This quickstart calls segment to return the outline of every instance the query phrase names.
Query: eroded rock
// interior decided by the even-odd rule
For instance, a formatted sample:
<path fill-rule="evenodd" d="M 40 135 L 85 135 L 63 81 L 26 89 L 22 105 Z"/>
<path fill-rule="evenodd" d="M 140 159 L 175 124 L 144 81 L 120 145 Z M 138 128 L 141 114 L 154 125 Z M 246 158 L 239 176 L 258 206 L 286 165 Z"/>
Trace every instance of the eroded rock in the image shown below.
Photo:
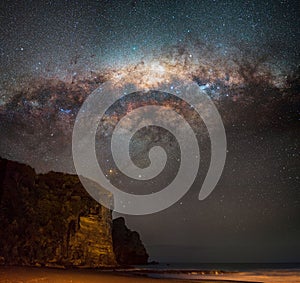
<path fill-rule="evenodd" d="M 1 172 L 0 177 L 0 226 L 0 259 L 6 264 L 54 266 L 78 266 L 93 267 L 116 266 L 116 262 L 112 242 L 112 218 L 110 210 L 102 206 L 90 197 L 81 184 L 78 177 L 74 175 L 51 172 L 47 174 L 38 174 L 30 167 L 16 162 L 0 159 Z"/>

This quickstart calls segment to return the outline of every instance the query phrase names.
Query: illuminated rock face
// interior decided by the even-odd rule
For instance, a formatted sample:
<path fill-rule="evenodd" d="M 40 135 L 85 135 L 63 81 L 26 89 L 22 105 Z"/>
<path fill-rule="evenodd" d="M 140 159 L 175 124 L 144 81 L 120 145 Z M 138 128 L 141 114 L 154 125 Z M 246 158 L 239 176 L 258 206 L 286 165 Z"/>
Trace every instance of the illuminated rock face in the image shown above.
<path fill-rule="evenodd" d="M 85 217 L 79 217 L 79 220 L 77 230 L 73 228 L 74 230 L 70 233 L 69 244 L 68 257 L 72 265 L 79 266 L 83 265 L 91 267 L 94 267 L 106 265 L 116 265 L 116 264 L 112 248 L 111 236 L 110 223 L 107 222 L 107 219 L 111 219 L 111 215 L 108 215 L 108 218 L 103 219 L 105 216 L 102 214 L 100 219 L 99 215 L 89 215 Z"/>
<path fill-rule="evenodd" d="M 1 262 L 7 264 L 59 266 L 79 266 L 92 267 L 115 266 L 116 262 L 112 242 L 112 220 L 111 211 L 100 205 L 90 197 L 82 186 L 77 176 L 60 173 L 36 174 L 31 167 L 11 161 L 0 159 L 0 226 L 0 254 Z"/>

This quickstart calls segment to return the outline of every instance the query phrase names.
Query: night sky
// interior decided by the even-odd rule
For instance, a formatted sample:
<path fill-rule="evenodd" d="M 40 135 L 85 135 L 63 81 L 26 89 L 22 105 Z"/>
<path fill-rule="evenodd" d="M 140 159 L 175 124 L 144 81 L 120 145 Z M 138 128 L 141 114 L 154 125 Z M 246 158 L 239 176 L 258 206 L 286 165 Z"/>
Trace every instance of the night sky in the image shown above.
<path fill-rule="evenodd" d="M 0 12 L 0 156 L 32 165 L 38 172 L 57 171 L 75 173 L 71 151 L 73 126 L 77 113 L 86 97 L 104 82 L 129 74 L 128 82 L 145 88 L 160 85 L 155 79 L 157 74 L 174 73 L 183 80 L 196 82 L 213 100 L 223 120 L 227 137 L 227 159 L 221 179 L 212 194 L 202 202 L 197 199 L 209 164 L 210 144 L 200 119 L 190 110 L 185 112 L 197 136 L 201 150 L 201 163 L 199 173 L 190 191 L 178 202 L 166 210 L 145 216 L 125 216 L 128 226 L 140 232 L 151 258 L 159 261 L 202 262 L 300 262 L 300 200 L 299 123 L 300 105 L 299 92 L 300 58 L 299 9 L 297 1 L 123 1 L 2 1 Z M 137 133 L 131 151 L 137 165 L 147 166 L 145 156 L 154 141 L 164 146 L 169 157 L 165 174 L 147 182 L 129 180 L 117 171 L 107 154 L 108 145 L 97 144 L 98 159 L 113 182 L 120 185 L 120 190 L 147 193 L 159 190 L 174 177 L 178 168 L 178 145 L 171 135 L 160 129 L 152 128 L 144 132 Z M 127 113 L 141 102 L 134 98 L 119 109 L 108 110 L 104 126 L 98 132 L 109 134 L 122 112 Z M 185 105 L 179 104 L 166 97 L 166 105 L 184 110 Z M 148 84 L 141 84 L 139 77 L 145 74 L 154 77 Z"/>

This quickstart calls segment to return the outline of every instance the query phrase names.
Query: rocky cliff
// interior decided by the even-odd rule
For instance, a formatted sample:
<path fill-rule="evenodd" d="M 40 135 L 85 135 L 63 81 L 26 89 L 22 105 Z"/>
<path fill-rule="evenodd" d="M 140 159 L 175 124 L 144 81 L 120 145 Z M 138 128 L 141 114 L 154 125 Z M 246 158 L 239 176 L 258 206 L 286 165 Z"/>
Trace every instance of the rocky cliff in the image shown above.
<path fill-rule="evenodd" d="M 136 265 L 139 264 L 147 264 L 149 257 L 143 244 L 138 233 L 130 230 L 125 226 L 125 218 L 121 217 L 113 220 L 113 245 L 114 251 L 119 263 L 122 264 Z"/>
<path fill-rule="evenodd" d="M 38 174 L 30 167 L 16 162 L 0 159 L 0 262 L 7 264 L 58 266 L 78 266 L 93 267 L 116 266 L 118 262 L 113 249 L 112 228 L 112 216 L 110 210 L 102 206 L 89 196 L 81 184 L 78 177 L 74 175 L 52 172 L 45 174 Z M 106 197 L 111 197 L 108 193 Z M 123 261 L 118 263 L 128 263 Z"/>

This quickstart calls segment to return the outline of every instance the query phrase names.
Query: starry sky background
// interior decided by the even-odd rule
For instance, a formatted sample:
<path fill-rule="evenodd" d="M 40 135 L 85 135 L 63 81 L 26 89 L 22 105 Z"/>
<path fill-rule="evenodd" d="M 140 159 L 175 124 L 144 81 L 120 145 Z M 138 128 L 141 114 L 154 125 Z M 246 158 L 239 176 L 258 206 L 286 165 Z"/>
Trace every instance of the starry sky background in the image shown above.
<path fill-rule="evenodd" d="M 223 174 L 214 192 L 206 200 L 199 202 L 197 198 L 207 169 L 209 157 L 209 145 L 200 127 L 201 122 L 190 115 L 191 124 L 200 129 L 198 133 L 203 159 L 199 173 L 191 190 L 177 203 L 165 211 L 146 216 L 125 216 L 129 227 L 139 231 L 152 259 L 163 261 L 198 262 L 246 262 L 276 261 L 287 262 L 300 261 L 300 232 L 299 217 L 300 213 L 299 138 L 299 65 L 300 23 L 298 1 L 113 1 L 2 1 L 0 8 L 0 156 L 29 164 L 39 172 L 46 172 L 51 170 L 74 173 L 71 151 L 72 126 L 78 110 L 89 93 L 118 72 L 127 73 L 152 63 L 166 65 L 170 61 L 176 61 L 171 67 L 181 73 L 191 73 L 194 81 L 213 98 L 220 112 L 226 129 L 228 144 L 227 160 Z M 139 189 L 156 191 L 175 174 L 178 147 L 175 141 L 163 131 L 154 130 L 150 133 L 138 133 L 136 138 L 146 149 L 152 137 L 165 146 L 171 157 L 167 171 L 168 178 L 162 176 L 152 182 L 143 185 L 138 181 L 132 184 L 119 176 L 113 176 L 126 190 L 131 185 L 137 194 Z M 112 163 L 106 164 L 106 156 L 98 159 L 109 173 Z M 139 163 L 139 154 L 133 154 Z M 129 106 L 125 104 L 124 111 L 128 111 Z M 143 148 L 137 148 L 139 153 L 143 152 Z"/>

